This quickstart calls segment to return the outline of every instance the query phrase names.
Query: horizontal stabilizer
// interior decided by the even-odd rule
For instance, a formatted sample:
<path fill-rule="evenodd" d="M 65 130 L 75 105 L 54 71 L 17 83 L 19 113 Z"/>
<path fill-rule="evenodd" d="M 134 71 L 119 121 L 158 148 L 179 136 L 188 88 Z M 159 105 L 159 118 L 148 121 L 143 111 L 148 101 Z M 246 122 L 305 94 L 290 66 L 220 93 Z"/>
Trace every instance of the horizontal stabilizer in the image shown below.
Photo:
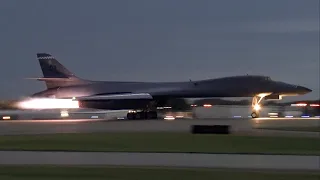
<path fill-rule="evenodd" d="M 90 101 L 93 100 L 97 101 L 102 100 L 121 100 L 144 99 L 153 99 L 153 98 L 150 94 L 146 93 L 128 93 L 124 94 L 117 94 L 105 95 L 89 96 L 79 97 L 74 100 Z"/>
<path fill-rule="evenodd" d="M 42 81 L 74 81 L 74 79 L 68 78 L 26 78 L 28 79 Z"/>

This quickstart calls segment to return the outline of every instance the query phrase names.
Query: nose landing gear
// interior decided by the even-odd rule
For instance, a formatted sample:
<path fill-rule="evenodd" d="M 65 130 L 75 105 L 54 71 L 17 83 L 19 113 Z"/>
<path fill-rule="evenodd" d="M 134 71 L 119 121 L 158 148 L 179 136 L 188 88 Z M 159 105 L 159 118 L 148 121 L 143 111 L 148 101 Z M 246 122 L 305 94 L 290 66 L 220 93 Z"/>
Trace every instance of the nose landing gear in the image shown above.
<path fill-rule="evenodd" d="M 254 111 L 254 112 L 251 113 L 251 117 L 254 118 L 258 118 L 259 117 L 259 113 Z"/>
<path fill-rule="evenodd" d="M 254 118 L 259 118 L 260 114 L 261 106 L 260 104 L 264 97 L 270 94 L 262 94 L 260 95 L 254 96 L 252 102 L 252 106 L 253 112 L 251 113 L 251 117 Z"/>

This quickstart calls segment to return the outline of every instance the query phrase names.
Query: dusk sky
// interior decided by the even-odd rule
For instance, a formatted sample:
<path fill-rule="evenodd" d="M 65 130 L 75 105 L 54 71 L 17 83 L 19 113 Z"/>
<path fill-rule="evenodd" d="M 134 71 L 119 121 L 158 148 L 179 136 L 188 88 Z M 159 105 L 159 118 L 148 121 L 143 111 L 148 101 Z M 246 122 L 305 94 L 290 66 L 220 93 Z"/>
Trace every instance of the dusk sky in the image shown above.
<path fill-rule="evenodd" d="M 0 55 L 1 63 L 0 80 L 1 84 L 0 98 L 5 99 L 22 97 L 45 89 L 45 83 L 24 79 L 30 77 L 41 77 L 42 73 L 35 54 L 41 52 L 51 53 L 64 65 L 78 76 L 83 78 L 95 80 L 126 81 L 181 81 L 196 80 L 248 74 L 269 76 L 273 79 L 301 85 L 311 88 L 313 92 L 307 95 L 288 99 L 292 100 L 301 99 L 314 99 L 320 96 L 319 63 L 319 0 L 162 0 L 54 0 L 50 1 L 38 0 L 0 0 Z"/>

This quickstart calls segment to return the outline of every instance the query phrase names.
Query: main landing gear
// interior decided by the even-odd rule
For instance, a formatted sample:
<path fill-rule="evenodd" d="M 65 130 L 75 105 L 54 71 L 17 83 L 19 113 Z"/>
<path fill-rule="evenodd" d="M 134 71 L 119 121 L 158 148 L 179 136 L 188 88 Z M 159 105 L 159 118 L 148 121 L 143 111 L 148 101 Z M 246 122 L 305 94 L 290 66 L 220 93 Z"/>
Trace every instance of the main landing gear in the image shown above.
<path fill-rule="evenodd" d="M 258 118 L 260 115 L 259 116 L 261 108 L 260 104 L 264 97 L 265 97 L 270 94 L 262 94 L 260 95 L 254 96 L 252 102 L 252 106 L 253 112 L 251 113 L 251 117 L 254 118 Z"/>
<path fill-rule="evenodd" d="M 137 119 L 135 120 L 151 119 L 157 119 L 158 117 L 157 112 L 155 111 L 129 111 L 127 114 L 127 119 L 129 120 L 133 120 Z"/>

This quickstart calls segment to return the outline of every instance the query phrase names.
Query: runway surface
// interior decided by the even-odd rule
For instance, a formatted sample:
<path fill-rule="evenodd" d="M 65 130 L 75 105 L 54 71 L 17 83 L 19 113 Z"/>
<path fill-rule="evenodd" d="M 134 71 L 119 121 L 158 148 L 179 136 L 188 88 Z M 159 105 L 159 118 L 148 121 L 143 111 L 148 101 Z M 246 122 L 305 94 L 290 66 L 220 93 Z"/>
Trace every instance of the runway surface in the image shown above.
<path fill-rule="evenodd" d="M 50 152 L 14 151 L 0 151 L 1 165 L 50 165 L 118 165 L 141 166 L 155 166 L 178 167 L 197 167 L 220 168 L 238 168 L 261 169 L 295 170 L 320 170 L 319 161 L 320 163 L 320 156 L 300 156 L 278 155 L 247 155 L 225 154 L 198 154 L 176 153 L 140 153 L 110 152 L 106 153 L 102 152 Z"/>
<path fill-rule="evenodd" d="M 320 132 L 296 132 L 272 130 L 253 129 L 253 127 L 264 127 L 270 124 L 273 126 L 278 124 L 282 126 L 291 125 L 293 124 L 313 127 L 319 124 L 320 126 L 320 120 L 314 119 L 290 120 L 291 119 L 281 120 L 273 119 L 269 120 L 233 119 L 185 119 L 169 121 L 161 120 L 136 120 L 132 121 L 128 120 L 122 120 L 110 121 L 98 119 L 66 120 L 20 120 L 0 121 L 0 135 L 9 135 L 32 134 L 42 134 L 65 133 L 81 133 L 104 132 L 156 132 L 154 131 L 163 132 L 190 132 L 191 125 L 230 125 L 230 131 L 234 134 L 257 135 L 262 135 L 305 136 L 320 137 Z"/>
<path fill-rule="evenodd" d="M 278 155 L 248 155 L 226 154 L 199 154 L 177 153 L 122 153 L 116 152 L 112 153 L 92 152 L 61 152 L 5 151 L 0 151 L 0 165 L 26 164 L 83 165 L 118 165 L 155 166 L 188 167 L 232 168 L 269 169 L 292 170 L 319 170 L 320 156 L 300 156 Z M 126 120 L 108 121 L 101 119 L 90 119 L 78 120 L 22 120 L 0 121 L 0 135 L 42 134 L 63 133 L 81 133 L 104 132 L 153 132 L 157 131 L 168 132 L 189 132 L 191 125 L 199 124 L 216 125 L 231 125 L 231 132 L 235 134 L 268 135 L 307 136 L 320 137 L 320 133 L 294 132 L 290 132 L 263 130 L 252 129 L 252 127 L 260 126 L 268 122 L 263 120 L 257 122 L 250 119 L 198 119 L 192 120 L 188 119 L 168 121 L 160 120 L 150 120 L 130 121 Z M 304 119 L 295 123 L 302 123 L 308 126 L 314 126 L 318 124 L 320 120 Z M 276 123 L 277 119 L 269 119 L 268 123 Z M 281 121 L 282 125 L 286 124 L 286 121 Z"/>

